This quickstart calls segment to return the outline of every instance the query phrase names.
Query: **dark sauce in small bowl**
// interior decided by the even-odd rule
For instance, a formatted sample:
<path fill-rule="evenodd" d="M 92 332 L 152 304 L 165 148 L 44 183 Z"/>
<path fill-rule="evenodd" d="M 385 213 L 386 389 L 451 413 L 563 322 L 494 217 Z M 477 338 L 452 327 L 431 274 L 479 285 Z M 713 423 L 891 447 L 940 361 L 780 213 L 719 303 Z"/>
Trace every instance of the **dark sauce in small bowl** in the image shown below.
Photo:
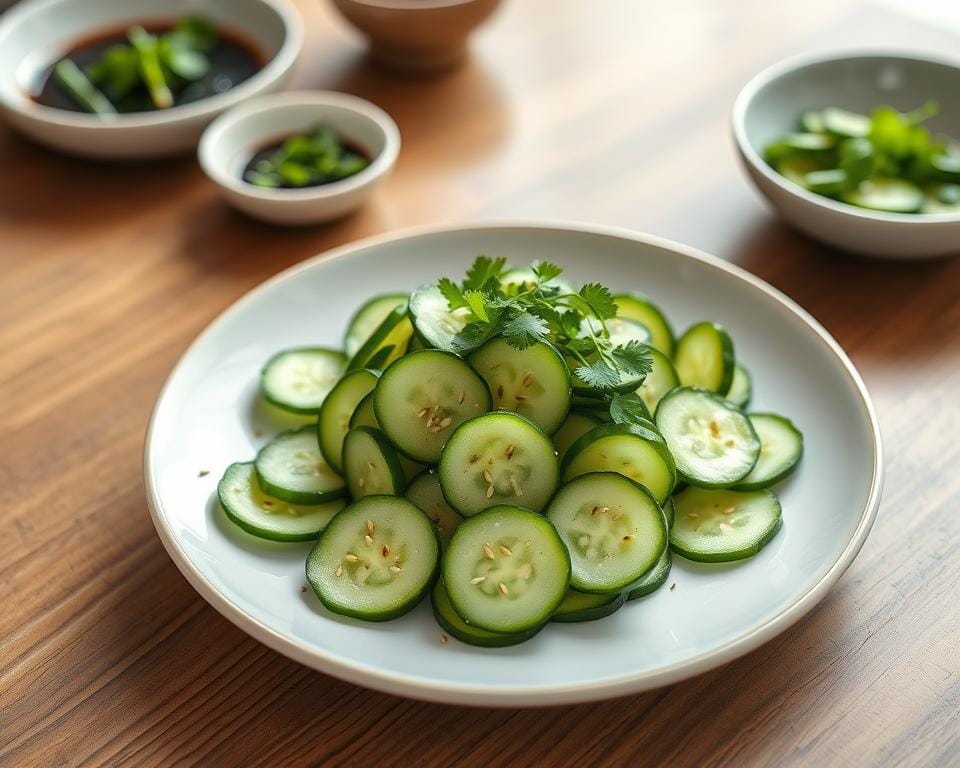
<path fill-rule="evenodd" d="M 227 91 L 252 77 L 266 65 L 267 57 L 251 43 L 228 31 L 217 27 L 217 42 L 206 54 L 210 63 L 210 71 L 201 78 L 174 92 L 174 107 L 192 103 Z M 52 74 L 54 65 L 62 58 L 70 58 L 82 69 L 100 59 L 105 51 L 113 45 L 128 43 L 127 30 L 134 23 L 127 23 L 120 27 L 95 33 L 78 41 L 40 72 L 30 97 L 38 104 L 59 109 L 87 113 L 69 94 Z M 153 104 L 145 87 L 139 86 L 113 106 L 122 114 L 159 111 Z M 140 26 L 156 36 L 173 29 L 173 23 L 155 22 L 141 22 Z"/>
<path fill-rule="evenodd" d="M 291 133 L 278 138 L 271 139 L 268 143 L 257 149 L 245 164 L 240 168 L 240 179 L 257 187 L 248 178 L 248 174 L 257 172 L 259 164 L 264 161 L 269 162 L 282 147 L 288 139 L 298 134 Z M 366 162 L 367 168 L 373 162 L 374 158 L 373 154 L 357 143 L 338 133 L 340 144 L 344 152 L 358 156 Z M 351 178 L 353 174 L 342 179 L 335 179 L 315 181 L 301 185 L 297 185 L 285 182 L 271 188 L 279 189 L 303 189 L 324 186 Z"/>

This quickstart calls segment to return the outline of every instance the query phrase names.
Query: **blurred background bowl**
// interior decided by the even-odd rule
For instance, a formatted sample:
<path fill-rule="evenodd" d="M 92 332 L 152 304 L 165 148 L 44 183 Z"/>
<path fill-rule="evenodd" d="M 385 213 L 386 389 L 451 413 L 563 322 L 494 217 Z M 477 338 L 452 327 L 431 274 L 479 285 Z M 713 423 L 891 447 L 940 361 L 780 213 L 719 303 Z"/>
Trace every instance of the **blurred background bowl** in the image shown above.
<path fill-rule="evenodd" d="M 340 12 L 369 39 L 371 54 L 375 60 L 390 68 L 411 73 L 425 73 L 445 70 L 459 64 L 466 56 L 468 38 L 473 29 L 487 19 L 500 4 L 500 0 L 332 0 Z"/>
<path fill-rule="evenodd" d="M 960 67 L 956 61 L 913 53 L 871 51 L 845 54 L 830 52 L 793 58 L 774 65 L 755 76 L 738 95 L 732 112 L 732 127 L 740 158 L 752 181 L 786 221 L 814 238 L 848 251 L 875 257 L 910 259 L 960 253 L 960 214 L 919 214 L 889 213 L 858 208 L 811 192 L 785 178 L 763 160 L 764 146 L 795 130 L 801 111 L 834 106 L 865 114 L 884 103 L 905 112 L 915 109 L 931 98 L 940 104 L 939 114 L 925 123 L 934 134 L 941 133 L 960 139 Z"/>
<path fill-rule="evenodd" d="M 286 0 L 77 0 L 25 0 L 0 16 L 0 108 L 8 124 L 31 139 L 68 153 L 101 158 L 142 158 L 179 154 L 193 150 L 204 127 L 221 112 L 251 96 L 277 90 L 286 81 L 303 46 L 303 24 L 295 7 Z M 252 77 L 225 92 L 166 110 L 119 115 L 110 119 L 36 104 L 29 96 L 39 75 L 76 40 L 99 31 L 150 20 L 175 20 L 186 15 L 202 15 L 254 45 L 268 63 Z"/>
<path fill-rule="evenodd" d="M 354 211 L 368 199 L 375 188 L 392 170 L 400 150 L 400 134 L 395 122 L 386 112 L 364 99 L 343 93 L 316 91 L 299 91 L 268 95 L 251 100 L 217 118 L 204 133 L 198 149 L 198 157 L 203 170 L 219 187 L 228 203 L 250 216 L 273 223 L 292 225 L 310 224 L 336 219 Z M 358 173 L 345 179 L 318 186 L 293 189 L 275 189 L 256 186 L 242 179 L 243 169 L 254 153 L 293 134 L 312 131 L 318 125 L 330 126 L 348 143 L 359 147 L 371 160 L 370 165 Z"/>

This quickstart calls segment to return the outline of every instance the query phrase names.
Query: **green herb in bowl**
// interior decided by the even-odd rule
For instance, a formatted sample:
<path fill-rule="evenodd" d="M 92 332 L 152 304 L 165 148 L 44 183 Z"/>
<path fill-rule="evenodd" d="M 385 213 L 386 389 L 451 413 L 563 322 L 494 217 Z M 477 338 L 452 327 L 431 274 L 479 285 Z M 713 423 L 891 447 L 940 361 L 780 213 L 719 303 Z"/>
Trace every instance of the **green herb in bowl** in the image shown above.
<path fill-rule="evenodd" d="M 938 112 L 937 102 L 929 101 L 914 112 L 902 113 L 889 106 L 879 106 L 868 116 L 833 107 L 805 112 L 799 117 L 799 131 L 786 134 L 765 148 L 766 161 L 782 175 L 808 190 L 862 208 L 895 213 L 960 213 L 960 146 L 950 138 L 934 136 L 923 123 Z"/>
<path fill-rule="evenodd" d="M 292 135 L 255 153 L 243 169 L 242 178 L 250 184 L 267 188 L 303 188 L 323 185 L 348 178 L 367 168 L 371 161 L 362 149 L 346 141 L 332 127 L 319 125 L 309 132 Z"/>

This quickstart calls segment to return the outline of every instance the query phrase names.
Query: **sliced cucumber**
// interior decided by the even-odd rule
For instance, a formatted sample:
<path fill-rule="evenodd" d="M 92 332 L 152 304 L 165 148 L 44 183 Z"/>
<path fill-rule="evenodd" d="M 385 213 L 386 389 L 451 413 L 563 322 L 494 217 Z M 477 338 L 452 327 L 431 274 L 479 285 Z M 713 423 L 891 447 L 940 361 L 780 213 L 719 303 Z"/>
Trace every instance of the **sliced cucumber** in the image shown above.
<path fill-rule="evenodd" d="M 587 410 L 578 410 L 570 412 L 560 429 L 553 434 L 552 439 L 560 462 L 562 462 L 569 447 L 578 439 L 594 427 L 602 423 L 602 419 Z"/>
<path fill-rule="evenodd" d="M 592 621 L 607 617 L 621 608 L 626 600 L 626 592 L 608 594 L 589 594 L 570 589 L 550 621 L 568 623 Z"/>
<path fill-rule="evenodd" d="M 675 340 L 673 329 L 665 315 L 658 306 L 641 293 L 622 293 L 613 296 L 618 308 L 617 316 L 640 323 L 650 332 L 650 346 L 669 358 L 673 355 Z"/>
<path fill-rule="evenodd" d="M 420 508 L 435 525 L 442 543 L 445 547 L 463 519 L 457 512 L 450 507 L 443 495 L 437 473 L 427 469 L 418 475 L 409 483 L 405 496 Z"/>
<path fill-rule="evenodd" d="M 800 120 L 800 126 L 804 132 L 811 133 L 821 133 L 825 131 L 821 112 L 816 110 L 809 110 L 802 114 Z"/>
<path fill-rule="evenodd" d="M 692 560 L 707 562 L 724 562 L 747 558 L 757 553 L 780 530 L 782 523 L 780 502 L 774 494 L 766 490 L 748 491 L 716 490 L 689 488 L 676 497 L 677 517 L 670 534 L 670 545 L 674 552 Z"/>
<path fill-rule="evenodd" d="M 502 505 L 492 507 L 462 523 L 453 536 L 443 557 L 442 567 L 443 579 L 455 611 L 471 625 L 495 632 L 517 633 L 536 629 L 551 617 L 567 593 L 570 575 L 570 560 L 566 548 L 553 526 L 541 516 L 522 508 Z"/>
<path fill-rule="evenodd" d="M 344 352 L 348 358 L 352 358 L 386 318 L 394 309 L 406 303 L 408 297 L 404 294 L 388 294 L 374 297 L 365 303 L 354 315 L 349 322 L 344 339 Z"/>
<path fill-rule="evenodd" d="M 369 426 L 380 431 L 380 425 L 375 412 L 373 391 L 361 400 L 350 419 L 349 425 L 350 429 L 360 426 Z M 398 457 L 404 476 L 408 482 L 424 471 L 425 465 L 410 459 L 397 451 Z"/>
<path fill-rule="evenodd" d="M 749 474 L 735 486 L 739 490 L 751 490 L 765 488 L 780 481 L 792 473 L 801 458 L 803 450 L 803 435 L 791 421 L 779 415 L 767 413 L 755 413 L 748 416 L 749 420 L 760 440 L 760 453 L 756 464 Z"/>
<path fill-rule="evenodd" d="M 318 449 L 315 429 L 311 424 L 296 430 L 283 433 L 273 439 L 258 452 L 255 462 L 255 468 L 260 487 L 267 493 L 277 498 L 296 504 L 307 505 L 323 503 L 346 496 L 346 486 L 339 474 L 330 467 Z"/>
<path fill-rule="evenodd" d="M 263 493 L 258 484 L 253 462 L 232 464 L 228 467 L 218 485 L 218 497 L 222 508 L 231 521 L 252 535 L 276 541 L 307 541 L 314 540 L 346 503 L 341 499 L 318 505 L 304 506 L 292 504 Z"/>
<path fill-rule="evenodd" d="M 655 565 L 667 543 L 667 533 L 664 515 L 660 507 L 647 489 L 620 474 L 612 472 L 596 472 L 579 476 L 561 488 L 547 507 L 546 516 L 553 523 L 571 556 L 571 588 L 588 593 L 616 593 L 632 587 Z"/>
<path fill-rule="evenodd" d="M 544 508 L 557 487 L 559 474 L 557 457 L 552 443 L 535 424 L 521 416 L 507 412 L 494 412 L 469 420 L 457 428 L 444 448 L 440 458 L 438 473 L 443 494 L 452 507 L 465 516 L 473 516 L 490 506 L 514 502 L 536 512 Z"/>
<path fill-rule="evenodd" d="M 308 581 L 324 605 L 333 612 L 369 621 L 383 621 L 398 617 L 412 609 L 431 586 L 438 569 L 440 547 L 433 525 L 416 506 L 406 499 L 388 496 L 370 496 L 354 503 L 336 516 L 307 557 L 306 574 Z"/>
<path fill-rule="evenodd" d="M 960 213 L 960 185 L 945 183 L 931 183 L 925 189 L 925 200 L 921 212 L 929 214 L 953 214 Z"/>
<path fill-rule="evenodd" d="M 450 353 L 431 349 L 412 353 L 397 361 L 383 374 L 374 393 L 374 405 L 377 418 L 384 432 L 401 452 L 413 460 L 430 464 L 437 462 L 443 445 L 461 423 L 490 409 L 490 394 L 484 382 L 464 360 Z"/>
<path fill-rule="evenodd" d="M 674 366 L 680 382 L 684 386 L 699 387 L 723 394 L 729 390 L 734 372 L 735 362 L 733 342 L 726 330 L 720 324 L 709 322 L 702 322 L 694 325 L 687 330 L 677 343 L 674 360 Z"/>
<path fill-rule="evenodd" d="M 502 274 L 500 282 L 504 292 L 510 295 L 515 295 L 520 292 L 531 288 L 537 283 L 537 278 L 532 268 L 526 267 L 522 268 L 512 268 Z M 548 281 L 543 285 L 557 289 L 562 293 L 575 293 L 573 287 L 564 279 L 559 277 Z"/>
<path fill-rule="evenodd" d="M 350 359 L 346 369 L 351 371 L 362 368 L 382 370 L 388 367 L 390 363 L 404 355 L 413 332 L 413 327 L 408 316 L 406 304 L 401 304 L 389 312 Z"/>
<path fill-rule="evenodd" d="M 321 407 L 318 420 L 317 435 L 321 452 L 329 465 L 336 471 L 342 471 L 341 457 L 344 439 L 350 427 L 350 421 L 358 406 L 372 391 L 376 385 L 379 376 L 378 372 L 366 369 L 357 369 L 346 374 L 330 392 Z"/>
<path fill-rule="evenodd" d="M 411 294 L 409 302 L 409 313 L 418 336 L 428 347 L 453 352 L 457 349 L 453 339 L 466 324 L 469 311 L 465 308 L 450 310 L 448 302 L 434 282 L 419 287 Z"/>
<path fill-rule="evenodd" d="M 368 427 L 357 427 L 349 431 L 344 439 L 342 456 L 345 475 L 350 495 L 354 500 L 371 495 L 403 495 L 406 480 L 395 449 L 381 431 Z"/>
<path fill-rule="evenodd" d="M 647 327 L 641 323 L 632 319 L 618 316 L 607 320 L 603 323 L 611 342 L 614 346 L 625 345 L 632 341 L 637 341 L 647 345 L 651 339 L 651 334 Z M 581 323 L 581 336 L 588 336 L 590 329 L 599 329 L 599 322 L 593 318 L 589 317 Z"/>
<path fill-rule="evenodd" d="M 862 182 L 856 189 L 841 194 L 841 199 L 849 204 L 863 208 L 885 212 L 900 213 L 918 213 L 924 205 L 924 194 L 916 185 L 903 179 L 880 177 L 875 177 Z"/>
<path fill-rule="evenodd" d="M 735 366 L 734 373 L 730 387 L 725 397 L 726 400 L 741 410 L 745 409 L 748 405 L 752 396 L 752 376 L 746 368 L 738 363 Z"/>
<path fill-rule="evenodd" d="M 565 483 L 586 473 L 609 471 L 618 473 L 646 487 L 660 504 L 670 496 L 676 481 L 676 471 L 673 459 L 664 439 L 654 431 L 636 424 L 604 424 L 592 429 L 576 441 L 567 451 L 561 470 Z"/>
<path fill-rule="evenodd" d="M 268 360 L 261 372 L 261 390 L 266 400 L 283 409 L 294 413 L 307 414 L 317 414 L 326 396 L 342 375 L 347 360 L 340 351 L 323 348 L 296 348 L 280 352 Z"/>
<path fill-rule="evenodd" d="M 781 175 L 801 187 L 806 187 L 806 178 L 809 173 L 827 169 L 828 165 L 823 159 L 799 155 L 794 155 L 783 158 L 773 165 Z"/>
<path fill-rule="evenodd" d="M 824 129 L 828 133 L 843 138 L 861 138 L 869 135 L 871 128 L 871 121 L 868 116 L 829 106 L 820 113 Z"/>
<path fill-rule="evenodd" d="M 930 163 L 934 178 L 940 181 L 956 184 L 960 182 L 960 154 L 955 147 L 950 150 L 930 157 Z"/>
<path fill-rule="evenodd" d="M 835 137 L 825 133 L 791 133 L 784 136 L 778 141 L 767 146 L 764 151 L 767 162 L 775 166 L 785 159 L 795 156 L 805 156 L 819 158 L 826 156 L 836 145 L 837 141 Z"/>
<path fill-rule="evenodd" d="M 439 626 L 451 636 L 469 645 L 492 648 L 513 646 L 529 640 L 539 632 L 544 625 L 542 624 L 530 630 L 516 633 L 507 633 L 493 632 L 470 625 L 455 611 L 442 579 L 438 579 L 435 584 L 431 593 L 431 602 L 435 618 Z"/>
<path fill-rule="evenodd" d="M 657 405 L 662 397 L 668 392 L 679 385 L 679 379 L 671 361 L 665 354 L 654 348 L 649 348 L 653 363 L 653 369 L 646 377 L 642 385 L 636 390 L 636 394 L 640 397 L 651 413 L 655 412 Z"/>
<path fill-rule="evenodd" d="M 804 186 L 812 192 L 827 196 L 835 196 L 850 188 L 852 184 L 845 170 L 837 168 L 809 172 L 804 179 Z"/>
<path fill-rule="evenodd" d="M 673 526 L 675 518 L 675 506 L 674 497 L 671 496 L 662 506 L 668 530 Z"/>
<path fill-rule="evenodd" d="M 637 599 L 647 596 L 660 588 L 666 581 L 672 568 L 672 559 L 670 547 L 665 547 L 657 563 L 654 567 L 643 579 L 640 583 L 627 593 L 627 600 L 631 601 Z"/>
<path fill-rule="evenodd" d="M 517 349 L 504 339 L 498 338 L 485 344 L 468 358 L 469 365 L 484 379 L 492 396 L 494 409 L 517 412 L 534 422 L 547 434 L 552 434 L 563 423 L 570 405 L 570 374 L 562 357 L 550 343 L 538 342 L 522 350 Z"/>
<path fill-rule="evenodd" d="M 689 484 L 704 487 L 729 487 L 744 479 L 756 464 L 760 451 L 760 442 L 749 420 L 744 414 L 722 398 L 706 390 L 683 387 L 675 390 L 664 397 L 656 411 L 656 423 L 674 458 L 679 476 Z"/>

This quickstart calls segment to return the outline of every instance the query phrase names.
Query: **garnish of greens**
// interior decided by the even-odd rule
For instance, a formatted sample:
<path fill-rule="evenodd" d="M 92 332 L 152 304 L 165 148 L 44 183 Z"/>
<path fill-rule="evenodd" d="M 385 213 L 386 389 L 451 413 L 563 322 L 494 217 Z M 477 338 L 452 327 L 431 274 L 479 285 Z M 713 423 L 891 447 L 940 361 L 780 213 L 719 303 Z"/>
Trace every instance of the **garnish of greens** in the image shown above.
<path fill-rule="evenodd" d="M 863 208 L 898 213 L 960 213 L 960 145 L 948 137 L 934 136 L 923 122 L 939 113 L 936 101 L 929 101 L 916 110 L 904 114 L 889 106 L 879 106 L 868 116 L 833 107 L 802 113 L 799 122 L 800 131 L 785 135 L 765 148 L 765 160 L 781 174 L 809 191 Z"/>
<path fill-rule="evenodd" d="M 150 104 L 157 109 L 166 109 L 175 105 L 175 95 L 191 83 L 203 78 L 211 68 L 207 54 L 218 40 L 216 29 L 210 21 L 201 17 L 191 16 L 179 20 L 170 31 L 156 36 L 140 26 L 133 26 L 126 31 L 128 43 L 119 43 L 106 49 L 101 58 L 82 69 L 72 59 L 64 58 L 57 62 L 52 73 L 59 84 L 86 111 L 101 115 L 117 114 L 120 105 L 140 91 L 148 94 Z"/>
<path fill-rule="evenodd" d="M 359 173 L 369 165 L 369 161 L 362 156 L 344 147 L 336 131 L 330 127 L 321 125 L 306 133 L 296 134 L 287 138 L 274 152 L 259 160 L 244 172 L 244 180 L 257 186 L 269 188 L 298 188 L 321 185 L 344 179 Z"/>
<path fill-rule="evenodd" d="M 550 342 L 566 359 L 574 361 L 573 371 L 580 380 L 614 402 L 613 412 L 627 421 L 633 395 L 618 395 L 613 392 L 623 377 L 646 376 L 652 369 L 652 358 L 646 344 L 633 340 L 621 345 L 612 344 L 605 322 L 617 316 L 617 305 L 609 289 L 598 283 L 586 283 L 577 293 L 553 283 L 563 272 L 561 267 L 543 260 L 530 265 L 536 279 L 513 290 L 505 289 L 502 282 L 507 265 L 505 259 L 479 256 L 468 270 L 464 281 L 460 284 L 442 277 L 437 284 L 451 311 L 466 310 L 467 323 L 453 340 L 460 354 L 467 354 L 496 336 L 502 336 L 514 349 L 523 350 L 539 341 Z"/>

